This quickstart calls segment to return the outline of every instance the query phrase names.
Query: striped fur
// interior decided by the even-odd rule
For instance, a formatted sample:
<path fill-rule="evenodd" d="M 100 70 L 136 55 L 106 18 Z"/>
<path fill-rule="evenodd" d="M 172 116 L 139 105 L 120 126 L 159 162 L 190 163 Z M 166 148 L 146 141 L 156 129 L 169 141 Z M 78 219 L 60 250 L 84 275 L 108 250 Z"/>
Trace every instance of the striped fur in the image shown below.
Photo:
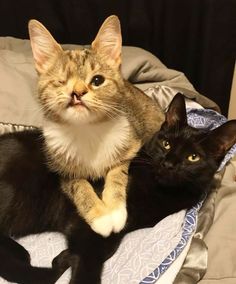
<path fill-rule="evenodd" d="M 121 37 L 119 19 L 115 16 L 111 16 L 104 22 L 92 44 L 91 49 L 68 50 L 64 51 L 42 24 L 34 20 L 29 22 L 29 30 L 36 68 L 39 74 L 38 93 L 38 99 L 45 116 L 44 134 L 46 141 L 46 150 L 50 166 L 63 176 L 63 189 L 76 205 L 79 213 L 96 232 L 104 236 L 109 235 L 112 231 L 117 232 L 123 228 L 127 219 L 126 206 L 126 196 L 127 174 L 130 161 L 136 154 L 140 148 L 160 127 L 164 119 L 163 114 L 158 105 L 149 98 L 145 94 L 123 79 L 120 71 L 121 57 Z M 95 180 L 102 177 L 106 178 L 102 199 L 98 198 L 89 182 L 89 179 Z"/>

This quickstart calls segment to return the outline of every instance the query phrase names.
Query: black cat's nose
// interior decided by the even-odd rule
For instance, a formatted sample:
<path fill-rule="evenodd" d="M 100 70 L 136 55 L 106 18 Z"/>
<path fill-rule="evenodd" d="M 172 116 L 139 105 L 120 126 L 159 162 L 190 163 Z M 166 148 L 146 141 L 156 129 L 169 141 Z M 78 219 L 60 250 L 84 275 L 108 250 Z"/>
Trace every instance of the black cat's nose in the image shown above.
<path fill-rule="evenodd" d="M 163 161 L 162 164 L 163 167 L 167 169 L 173 169 L 174 168 L 174 164 L 170 161 Z"/>

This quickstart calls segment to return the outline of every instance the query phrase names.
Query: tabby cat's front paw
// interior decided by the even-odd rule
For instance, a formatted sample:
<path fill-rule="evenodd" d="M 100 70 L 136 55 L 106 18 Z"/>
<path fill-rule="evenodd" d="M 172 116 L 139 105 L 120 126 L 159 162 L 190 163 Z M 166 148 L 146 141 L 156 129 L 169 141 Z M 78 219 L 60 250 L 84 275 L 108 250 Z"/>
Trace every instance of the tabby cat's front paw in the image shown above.
<path fill-rule="evenodd" d="M 90 225 L 92 229 L 92 230 L 101 235 L 104 237 L 108 237 L 112 232 L 117 233 L 121 231 L 124 227 L 126 223 L 127 217 L 127 211 L 125 206 L 121 206 L 119 207 L 111 210 L 109 214 L 106 214 L 99 217 L 94 218 Z"/>
<path fill-rule="evenodd" d="M 126 223 L 127 219 L 127 211 L 125 206 L 120 206 L 120 207 L 112 211 L 111 214 L 113 226 L 113 232 L 117 233 L 121 231 L 124 227 Z"/>
<path fill-rule="evenodd" d="M 92 230 L 101 235 L 104 237 L 107 237 L 112 233 L 113 229 L 113 224 L 112 215 L 108 214 L 96 218 L 92 221 L 90 225 L 92 229 Z"/>

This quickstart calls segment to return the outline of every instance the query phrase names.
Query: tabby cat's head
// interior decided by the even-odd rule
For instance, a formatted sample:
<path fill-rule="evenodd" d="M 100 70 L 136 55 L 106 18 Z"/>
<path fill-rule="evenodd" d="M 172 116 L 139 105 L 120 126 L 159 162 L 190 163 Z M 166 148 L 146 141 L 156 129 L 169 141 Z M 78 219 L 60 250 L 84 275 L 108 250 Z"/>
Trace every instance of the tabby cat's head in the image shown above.
<path fill-rule="evenodd" d="M 119 100 L 121 95 L 119 90 L 123 85 L 123 79 L 120 72 L 121 56 L 121 46 L 122 42 L 119 19 L 115 16 L 111 16 L 105 20 L 90 48 L 64 51 L 44 26 L 36 20 L 29 21 L 29 31 L 31 43 L 36 69 L 39 75 L 39 87 L 38 98 L 46 117 L 51 120 L 58 122 L 75 123 L 88 123 L 105 119 L 116 116 L 119 112 Z"/>
<path fill-rule="evenodd" d="M 187 124 L 187 119 L 184 98 L 181 94 L 177 94 L 172 101 L 166 114 L 166 120 L 163 124 L 160 130 L 145 147 L 145 151 L 149 157 L 152 157 L 151 162 L 153 166 L 154 173 L 158 182 L 167 185 L 180 185 L 185 183 L 190 184 L 208 182 L 213 176 L 227 152 L 236 142 L 236 120 L 232 120 L 227 122 L 223 125 L 212 131 L 208 132 L 198 129 L 192 127 Z"/>

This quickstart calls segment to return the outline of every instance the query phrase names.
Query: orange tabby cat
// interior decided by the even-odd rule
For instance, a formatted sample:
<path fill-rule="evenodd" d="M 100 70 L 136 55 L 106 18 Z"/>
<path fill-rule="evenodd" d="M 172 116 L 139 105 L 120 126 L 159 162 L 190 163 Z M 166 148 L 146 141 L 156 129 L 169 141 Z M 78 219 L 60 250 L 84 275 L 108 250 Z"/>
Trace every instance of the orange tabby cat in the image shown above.
<path fill-rule="evenodd" d="M 64 50 L 54 39 L 44 26 L 36 20 L 31 20 L 29 24 L 29 31 L 36 68 L 39 75 L 38 90 L 38 99 L 44 113 L 45 121 L 43 130 L 46 141 L 46 151 L 51 168 L 61 174 L 63 190 L 75 204 L 79 213 L 95 232 L 107 237 L 111 232 L 119 232 L 124 226 L 127 218 L 126 205 L 126 196 L 127 174 L 130 161 L 141 147 L 160 127 L 165 118 L 159 106 L 141 91 L 122 78 L 120 70 L 121 60 L 121 47 L 122 43 L 119 19 L 114 15 L 105 20 L 92 44 L 90 49 Z M 95 180 L 102 177 L 106 178 L 102 198 L 98 197 L 90 184 L 89 180 Z"/>

